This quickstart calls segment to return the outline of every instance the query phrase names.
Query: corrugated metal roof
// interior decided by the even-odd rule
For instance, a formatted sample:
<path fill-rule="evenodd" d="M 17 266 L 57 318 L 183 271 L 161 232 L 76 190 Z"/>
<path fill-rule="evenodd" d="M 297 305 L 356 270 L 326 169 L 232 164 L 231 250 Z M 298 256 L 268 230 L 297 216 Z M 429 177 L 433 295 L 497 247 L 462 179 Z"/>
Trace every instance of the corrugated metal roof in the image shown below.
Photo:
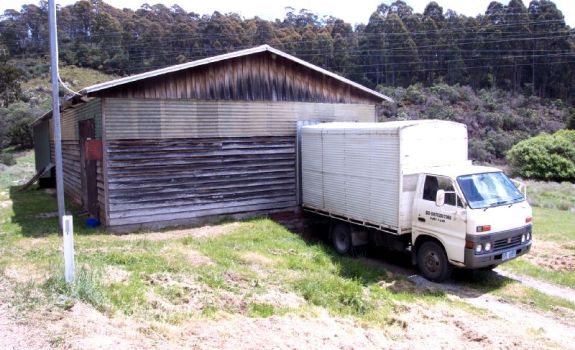
<path fill-rule="evenodd" d="M 262 45 L 252 48 L 234 52 L 181 64 L 172 66 L 135 75 L 110 81 L 87 87 L 80 91 L 81 94 L 88 94 L 108 89 L 145 79 L 179 71 L 212 63 L 253 54 L 267 51 L 299 64 L 347 84 L 383 100 L 394 103 L 393 99 L 336 74 L 319 67 L 267 45 Z"/>

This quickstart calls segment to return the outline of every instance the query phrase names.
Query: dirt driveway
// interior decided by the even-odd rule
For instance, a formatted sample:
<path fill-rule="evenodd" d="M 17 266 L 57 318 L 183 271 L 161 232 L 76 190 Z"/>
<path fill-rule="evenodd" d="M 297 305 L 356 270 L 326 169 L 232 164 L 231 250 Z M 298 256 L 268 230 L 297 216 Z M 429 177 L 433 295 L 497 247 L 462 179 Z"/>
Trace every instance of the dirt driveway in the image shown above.
<path fill-rule="evenodd" d="M 334 316 L 317 307 L 307 316 L 289 314 L 258 318 L 233 315 L 224 318 L 191 320 L 175 325 L 141 321 L 119 314 L 111 316 L 100 313 L 85 303 L 76 302 L 70 310 L 52 309 L 33 315 L 20 312 L 13 306 L 0 300 L 0 349 L 42 349 L 51 348 L 74 349 L 100 349 L 104 348 L 123 349 L 263 349 L 480 349 L 575 349 L 575 316 L 571 310 L 562 310 L 566 317 L 556 312 L 542 313 L 530 308 L 524 308 L 492 295 L 483 293 L 455 282 L 440 285 L 426 281 L 409 270 L 379 261 L 371 261 L 406 276 L 415 289 L 443 291 L 449 300 L 460 302 L 462 307 L 453 307 L 441 302 L 436 304 L 406 303 L 396 305 L 396 312 L 385 327 L 368 326 L 351 318 Z M 8 281 L 2 277 L 4 288 Z M 401 288 L 412 288 L 408 286 L 394 286 Z"/>

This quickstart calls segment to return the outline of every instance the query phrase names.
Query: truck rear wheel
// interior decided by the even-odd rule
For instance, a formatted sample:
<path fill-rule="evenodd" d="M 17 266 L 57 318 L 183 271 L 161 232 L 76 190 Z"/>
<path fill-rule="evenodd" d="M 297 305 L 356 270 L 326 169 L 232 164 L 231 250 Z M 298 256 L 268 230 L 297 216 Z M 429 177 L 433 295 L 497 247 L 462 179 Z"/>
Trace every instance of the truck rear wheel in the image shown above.
<path fill-rule="evenodd" d="M 431 281 L 438 282 L 444 281 L 450 277 L 452 272 L 452 267 L 449 263 L 443 247 L 439 244 L 433 241 L 427 241 L 420 246 L 417 253 L 417 261 L 418 267 L 424 277 Z"/>
<path fill-rule="evenodd" d="M 350 228 L 348 224 L 340 223 L 334 224 L 331 229 L 331 238 L 332 244 L 337 253 L 343 255 L 347 255 L 351 253 L 352 247 L 352 243 L 351 232 Z"/>

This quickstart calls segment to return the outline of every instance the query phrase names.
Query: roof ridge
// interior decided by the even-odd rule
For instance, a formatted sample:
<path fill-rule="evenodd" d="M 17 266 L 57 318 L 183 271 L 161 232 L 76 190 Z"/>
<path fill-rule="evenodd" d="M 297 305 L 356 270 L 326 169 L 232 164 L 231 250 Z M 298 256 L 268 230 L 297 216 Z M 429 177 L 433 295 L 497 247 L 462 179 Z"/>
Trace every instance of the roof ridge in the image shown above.
<path fill-rule="evenodd" d="M 391 98 L 341 76 L 289 54 L 275 48 L 267 44 L 263 44 L 255 47 L 227 53 L 216 56 L 201 59 L 158 69 L 93 85 L 84 88 L 79 92 L 84 95 L 141 80 L 175 72 L 211 63 L 223 61 L 229 59 L 267 51 L 273 53 L 291 61 L 299 64 L 340 81 L 386 101 L 391 102 L 395 102 Z"/>

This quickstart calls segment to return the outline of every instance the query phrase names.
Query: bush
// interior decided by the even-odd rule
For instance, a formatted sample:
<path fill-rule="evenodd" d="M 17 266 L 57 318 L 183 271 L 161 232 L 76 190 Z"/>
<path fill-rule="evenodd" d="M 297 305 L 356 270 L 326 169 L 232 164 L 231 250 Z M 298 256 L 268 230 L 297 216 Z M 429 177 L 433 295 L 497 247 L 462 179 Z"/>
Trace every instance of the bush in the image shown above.
<path fill-rule="evenodd" d="M 507 155 L 507 159 L 514 173 L 522 177 L 542 180 L 565 181 L 575 182 L 575 131 L 569 130 L 561 130 L 552 135 L 544 134 L 524 140 L 513 146 Z"/>
<path fill-rule="evenodd" d="M 13 165 L 16 163 L 12 154 L 11 153 L 3 152 L 1 153 L 0 154 L 0 164 L 3 164 L 9 166 Z"/>
<path fill-rule="evenodd" d="M 566 129 L 573 130 L 575 130 L 575 111 L 572 111 L 570 115 L 567 120 L 566 125 Z"/>
<path fill-rule="evenodd" d="M 426 95 L 421 85 L 419 84 L 408 86 L 405 97 L 405 101 L 411 104 L 420 105 L 424 104 L 426 101 Z"/>
<path fill-rule="evenodd" d="M 453 86 L 442 83 L 441 84 L 437 84 L 431 87 L 430 90 L 433 93 L 439 96 L 440 100 L 447 101 L 453 104 L 463 99 L 461 94 L 459 90 L 460 88 L 458 84 Z"/>

